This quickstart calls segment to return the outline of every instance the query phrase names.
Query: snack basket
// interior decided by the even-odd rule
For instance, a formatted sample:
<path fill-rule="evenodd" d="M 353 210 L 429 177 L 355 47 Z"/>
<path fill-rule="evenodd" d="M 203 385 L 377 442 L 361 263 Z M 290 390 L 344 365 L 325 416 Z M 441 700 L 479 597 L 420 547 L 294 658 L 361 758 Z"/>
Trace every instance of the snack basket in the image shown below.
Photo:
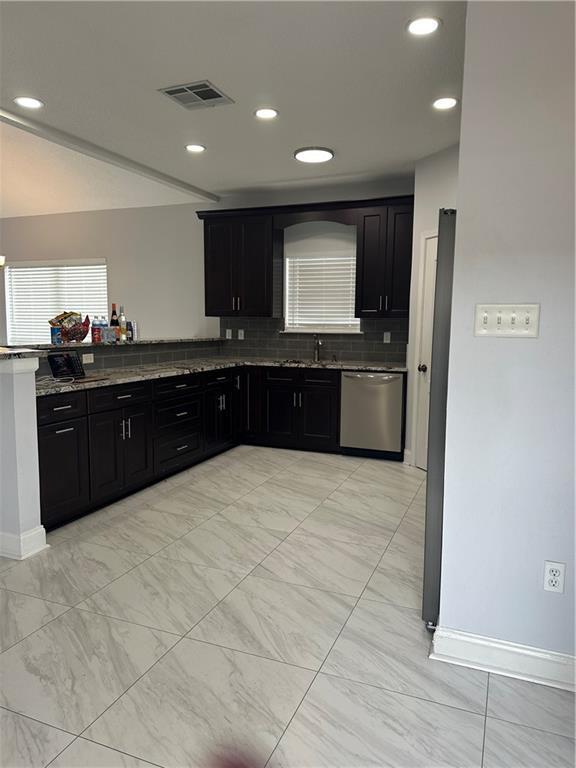
<path fill-rule="evenodd" d="M 60 328 L 62 343 L 81 342 L 86 338 L 90 327 L 90 320 L 87 315 L 83 322 L 81 315 L 75 312 L 64 312 L 49 321 L 50 326 Z"/>

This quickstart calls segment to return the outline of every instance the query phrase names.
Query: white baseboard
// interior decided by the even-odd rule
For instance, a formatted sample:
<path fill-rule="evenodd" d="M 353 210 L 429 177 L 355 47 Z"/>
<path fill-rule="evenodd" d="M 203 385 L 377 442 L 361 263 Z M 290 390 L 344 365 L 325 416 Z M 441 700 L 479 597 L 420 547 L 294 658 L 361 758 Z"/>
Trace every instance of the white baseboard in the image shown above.
<path fill-rule="evenodd" d="M 36 554 L 49 546 L 46 542 L 46 533 L 44 527 L 41 525 L 20 535 L 0 532 L 0 556 L 18 560 L 22 560 Z"/>
<path fill-rule="evenodd" d="M 455 630 L 438 627 L 434 633 L 433 648 L 430 658 L 542 684 L 553 687 L 574 691 L 575 660 L 573 656 Z"/>
<path fill-rule="evenodd" d="M 408 465 L 412 466 L 414 465 L 412 453 L 412 450 L 408 449 L 404 449 L 404 463 Z"/>

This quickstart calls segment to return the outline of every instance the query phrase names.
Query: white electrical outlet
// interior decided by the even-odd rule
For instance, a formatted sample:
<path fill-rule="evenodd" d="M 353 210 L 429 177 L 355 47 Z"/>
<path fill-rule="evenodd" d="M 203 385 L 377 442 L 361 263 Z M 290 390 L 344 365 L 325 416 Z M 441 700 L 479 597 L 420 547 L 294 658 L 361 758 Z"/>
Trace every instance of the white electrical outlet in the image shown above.
<path fill-rule="evenodd" d="M 474 336 L 482 336 L 516 338 L 538 337 L 539 333 L 540 304 L 476 304 L 475 311 Z"/>
<path fill-rule="evenodd" d="M 238 332 L 238 340 L 244 340 L 245 337 L 243 329 L 239 329 Z"/>
<path fill-rule="evenodd" d="M 93 364 L 94 362 L 94 354 L 92 353 L 83 353 L 82 356 L 82 363 L 85 364 Z"/>
<path fill-rule="evenodd" d="M 391 343 L 391 332 L 387 331 L 383 333 L 383 342 L 384 344 L 388 344 Z"/>
<path fill-rule="evenodd" d="M 566 564 L 561 562 L 549 561 L 545 561 L 544 574 L 544 590 L 553 592 L 564 593 L 564 585 Z"/>
<path fill-rule="evenodd" d="M 228 339 L 232 339 L 232 329 L 228 328 L 225 331 L 225 338 Z"/>

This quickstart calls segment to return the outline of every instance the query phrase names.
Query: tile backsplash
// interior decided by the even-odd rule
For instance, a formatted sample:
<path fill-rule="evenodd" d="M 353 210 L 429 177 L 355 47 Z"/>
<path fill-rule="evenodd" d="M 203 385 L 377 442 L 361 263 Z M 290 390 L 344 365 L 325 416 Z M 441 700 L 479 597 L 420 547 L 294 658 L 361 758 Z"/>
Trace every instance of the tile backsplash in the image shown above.
<path fill-rule="evenodd" d="M 361 319 L 361 334 L 318 334 L 324 343 L 321 350 L 321 359 L 330 359 L 372 362 L 388 362 L 404 365 L 406 360 L 406 350 L 408 339 L 408 319 L 379 319 Z M 242 357 L 276 357 L 292 359 L 310 359 L 313 355 L 313 336 L 308 334 L 283 333 L 284 323 L 282 319 L 266 318 L 220 318 L 221 337 L 225 340 L 227 328 L 231 330 L 233 339 L 224 341 L 223 354 Z M 391 335 L 391 343 L 383 343 L 383 335 L 387 330 Z M 238 340 L 238 330 L 244 330 L 244 340 Z"/>

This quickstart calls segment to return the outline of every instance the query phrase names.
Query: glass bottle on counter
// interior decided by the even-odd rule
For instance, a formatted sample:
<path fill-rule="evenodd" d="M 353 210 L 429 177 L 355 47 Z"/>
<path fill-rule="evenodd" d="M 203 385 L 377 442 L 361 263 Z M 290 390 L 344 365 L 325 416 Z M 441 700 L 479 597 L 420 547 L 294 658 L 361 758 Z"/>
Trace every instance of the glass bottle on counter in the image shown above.
<path fill-rule="evenodd" d="M 110 320 L 110 326 L 112 327 L 119 326 L 119 322 L 117 313 L 116 308 L 116 303 L 112 303 L 112 310 Z"/>
<path fill-rule="evenodd" d="M 120 343 L 126 343 L 127 339 L 127 323 L 126 318 L 124 312 L 124 307 L 120 304 L 120 312 L 118 320 L 120 331 Z"/>

